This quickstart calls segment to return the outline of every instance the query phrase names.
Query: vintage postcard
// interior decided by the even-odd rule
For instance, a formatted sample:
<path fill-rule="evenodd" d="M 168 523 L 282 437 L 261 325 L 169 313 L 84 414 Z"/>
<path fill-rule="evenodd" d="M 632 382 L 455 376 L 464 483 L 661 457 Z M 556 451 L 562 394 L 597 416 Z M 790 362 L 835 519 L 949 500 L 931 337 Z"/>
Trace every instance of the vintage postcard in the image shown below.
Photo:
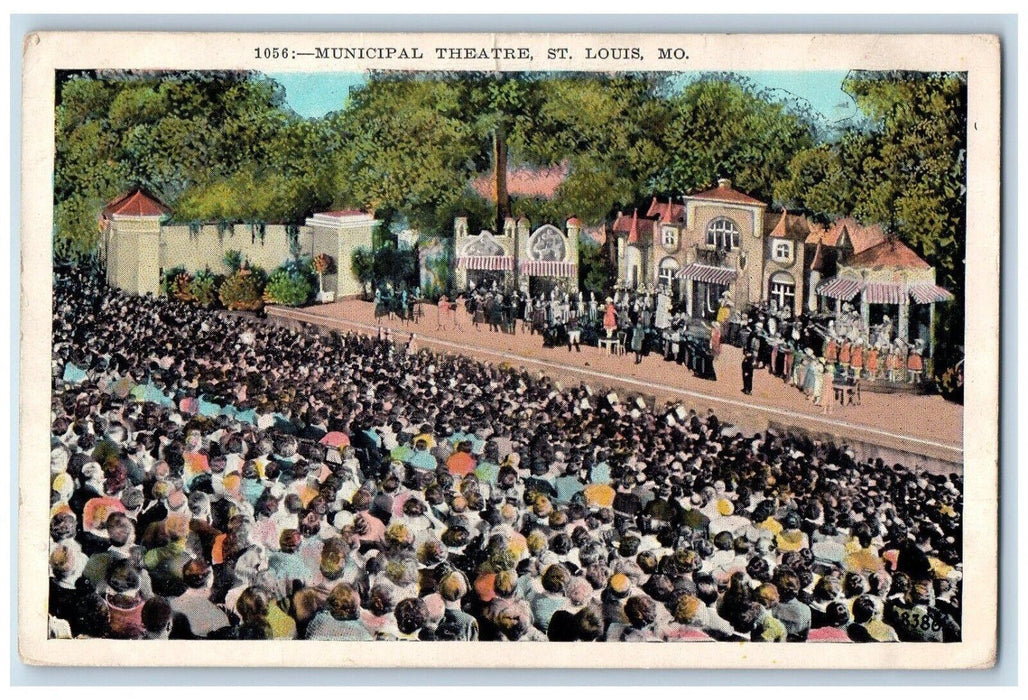
<path fill-rule="evenodd" d="M 36 33 L 24 41 L 19 646 L 27 664 L 148 665 L 751 668 L 985 668 L 996 656 L 1000 69 L 998 38 L 979 35 L 289 34 Z"/>

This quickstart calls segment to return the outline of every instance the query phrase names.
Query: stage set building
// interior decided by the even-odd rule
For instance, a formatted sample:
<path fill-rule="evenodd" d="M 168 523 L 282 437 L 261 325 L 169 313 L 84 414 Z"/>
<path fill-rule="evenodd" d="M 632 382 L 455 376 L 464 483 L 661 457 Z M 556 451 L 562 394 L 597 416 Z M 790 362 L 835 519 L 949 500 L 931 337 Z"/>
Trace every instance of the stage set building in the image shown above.
<path fill-rule="evenodd" d="M 334 259 L 336 272 L 324 276 L 324 289 L 338 298 L 357 296 L 363 291 L 361 284 L 352 273 L 349 262 L 355 248 L 372 248 L 374 230 L 378 223 L 372 214 L 357 210 L 335 211 L 312 214 L 303 225 L 269 224 L 192 224 L 171 222 L 171 209 L 141 188 L 136 188 L 111 201 L 104 209 L 99 218 L 101 236 L 100 251 L 105 264 L 108 284 L 133 294 L 158 294 L 163 271 L 181 266 L 190 272 L 206 269 L 224 271 L 224 256 L 230 250 L 238 250 L 249 263 L 270 271 L 296 255 L 313 256 L 325 253 Z"/>
<path fill-rule="evenodd" d="M 769 211 L 765 203 L 733 188 L 730 179 L 720 179 L 716 188 L 683 197 L 682 204 L 654 199 L 645 214 L 620 212 L 613 225 L 616 247 L 618 285 L 630 289 L 664 286 L 692 317 L 713 320 L 726 300 L 739 309 L 761 302 L 799 314 L 803 312 L 858 315 L 865 330 L 886 323 L 893 325 L 896 337 L 906 342 L 924 340 L 930 353 L 935 304 L 953 299 L 952 294 L 936 285 L 935 270 L 906 245 L 876 226 L 865 226 L 847 217 L 824 227 L 784 211 Z"/>
<path fill-rule="evenodd" d="M 578 291 L 579 235 L 582 226 L 576 218 L 569 219 L 564 230 L 550 224 L 543 224 L 533 231 L 527 218 L 505 220 L 502 233 L 498 234 L 483 229 L 478 235 L 469 233 L 467 217 L 458 217 L 454 223 L 455 247 L 455 289 L 461 291 L 477 288 L 490 289 L 494 284 L 503 291 L 520 290 L 534 295 L 559 290 L 571 293 Z"/>

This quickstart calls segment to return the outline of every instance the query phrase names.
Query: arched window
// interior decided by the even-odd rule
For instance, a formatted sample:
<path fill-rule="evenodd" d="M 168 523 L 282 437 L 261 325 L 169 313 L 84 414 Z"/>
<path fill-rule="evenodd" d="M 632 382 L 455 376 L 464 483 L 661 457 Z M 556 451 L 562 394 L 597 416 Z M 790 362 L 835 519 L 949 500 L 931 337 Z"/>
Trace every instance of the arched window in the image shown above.
<path fill-rule="evenodd" d="M 714 219 L 708 224 L 706 234 L 706 244 L 720 249 L 729 250 L 740 247 L 740 236 L 739 229 L 735 222 L 725 217 L 719 217 Z"/>
<path fill-rule="evenodd" d="M 671 257 L 667 257 L 660 261 L 658 282 L 668 290 L 672 289 L 676 274 L 680 268 L 679 262 L 675 259 Z"/>
<path fill-rule="evenodd" d="M 784 272 L 777 272 L 769 279 L 769 301 L 774 302 L 778 309 L 788 308 L 793 309 L 794 307 L 796 282 L 790 273 Z"/>

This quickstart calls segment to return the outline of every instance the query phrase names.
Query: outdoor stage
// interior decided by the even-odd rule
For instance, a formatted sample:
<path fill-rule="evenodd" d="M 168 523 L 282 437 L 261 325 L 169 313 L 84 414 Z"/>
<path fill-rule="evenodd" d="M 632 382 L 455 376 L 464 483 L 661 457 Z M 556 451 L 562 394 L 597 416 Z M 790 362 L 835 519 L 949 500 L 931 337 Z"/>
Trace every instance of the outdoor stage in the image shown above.
<path fill-rule="evenodd" d="M 305 308 L 267 307 L 269 319 L 288 322 L 312 323 L 325 328 L 376 334 L 380 326 L 390 328 L 394 342 L 407 343 L 410 333 L 415 333 L 417 347 L 464 354 L 481 360 L 539 371 L 566 383 L 584 383 L 596 388 L 611 387 L 622 397 L 638 395 L 660 402 L 676 402 L 705 414 L 707 408 L 747 433 L 773 428 L 803 431 L 816 437 L 831 438 L 853 445 L 862 457 L 880 456 L 888 463 L 901 461 L 911 467 L 920 466 L 936 471 L 962 471 L 963 407 L 934 396 L 863 393 L 860 405 L 834 406 L 826 416 L 799 391 L 759 368 L 754 374 L 753 393 L 748 396 L 741 394 L 741 349 L 725 345 L 716 363 L 717 381 L 700 380 L 685 368 L 651 354 L 637 366 L 632 355 L 617 356 L 594 347 L 584 346 L 580 352 L 568 352 L 566 347 L 544 348 L 541 336 L 519 331 L 515 334 L 492 332 L 483 324 L 477 330 L 468 322 L 455 329 L 460 317 L 437 317 L 436 306 L 424 304 L 424 315 L 417 323 L 384 317 L 375 319 L 373 303 L 346 299 L 336 303 Z"/>

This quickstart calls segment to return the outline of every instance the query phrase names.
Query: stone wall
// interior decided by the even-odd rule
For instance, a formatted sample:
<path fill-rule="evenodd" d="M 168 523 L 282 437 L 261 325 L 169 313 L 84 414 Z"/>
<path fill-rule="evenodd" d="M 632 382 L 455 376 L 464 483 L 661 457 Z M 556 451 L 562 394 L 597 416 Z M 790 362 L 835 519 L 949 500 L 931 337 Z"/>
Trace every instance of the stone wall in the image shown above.
<path fill-rule="evenodd" d="M 161 231 L 161 247 L 160 268 L 170 269 L 180 265 L 190 272 L 207 268 L 220 273 L 228 272 L 223 261 L 227 251 L 237 250 L 254 266 L 259 266 L 270 272 L 291 257 L 294 249 L 300 256 L 311 256 L 313 249 L 313 236 L 310 228 L 303 225 L 295 236 L 295 244 L 291 246 L 289 233 L 285 225 L 277 224 L 264 225 L 263 233 L 258 225 L 236 224 L 223 229 L 213 224 L 203 225 L 198 228 L 178 224 L 162 226 Z"/>

